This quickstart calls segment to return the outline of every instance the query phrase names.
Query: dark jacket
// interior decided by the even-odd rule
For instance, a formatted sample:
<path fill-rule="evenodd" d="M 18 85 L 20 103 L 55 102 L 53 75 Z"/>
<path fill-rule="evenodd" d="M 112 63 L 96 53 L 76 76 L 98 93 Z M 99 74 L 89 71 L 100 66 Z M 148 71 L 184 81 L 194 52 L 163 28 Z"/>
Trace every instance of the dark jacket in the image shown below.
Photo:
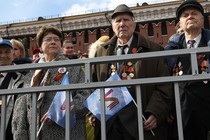
<path fill-rule="evenodd" d="M 194 124 L 199 124 L 199 126 L 202 126 L 206 128 L 206 129 L 210 129 L 210 112 L 209 114 L 210 106 L 210 97 L 209 92 L 210 88 L 210 84 L 209 80 L 208 83 L 204 84 L 203 81 L 189 81 L 187 82 L 180 82 L 179 85 L 179 89 L 181 100 L 181 105 L 182 117 L 184 129 L 185 130 L 190 123 L 188 122 L 190 121 L 192 117 L 197 122 L 193 121 L 194 127 L 196 127 L 201 130 L 198 131 L 205 131 L 207 130 L 202 130 L 199 128 Z M 172 40 L 169 41 L 165 48 L 165 50 L 183 49 L 186 48 L 186 43 L 184 34 L 180 35 L 178 35 Z M 198 47 L 205 47 L 210 46 L 210 31 L 205 29 L 203 29 L 201 33 L 201 40 L 199 43 Z M 190 59 L 190 58 L 179 56 L 181 57 L 173 57 L 167 58 L 167 61 L 170 72 L 176 64 L 180 62 L 178 61 L 185 59 L 183 60 Z M 188 69 L 188 73 L 184 72 L 183 73 L 188 75 L 192 74 L 190 66 L 188 63 L 188 67 L 185 68 L 186 65 L 183 65 L 186 63 L 182 63 L 183 69 L 183 71 L 187 71 L 185 70 Z M 208 61 L 210 63 L 210 58 L 208 54 L 206 59 L 208 59 L 207 63 Z M 199 67 L 198 68 L 199 72 L 201 75 L 201 71 Z M 200 61 L 198 60 L 198 66 L 201 65 L 199 63 Z M 201 136 L 200 133 L 195 133 Z M 200 114 L 198 115 L 192 115 L 194 114 Z M 190 135 L 194 137 L 194 134 Z M 208 67 L 208 71 L 209 73 L 209 69 Z"/>
<path fill-rule="evenodd" d="M 174 34 L 169 40 L 165 47 L 165 50 L 172 50 L 179 49 L 183 49 L 183 43 L 185 39 L 184 34 Z M 205 41 L 207 46 L 210 46 L 210 30 L 204 29 L 202 31 L 202 36 L 204 40 Z M 171 71 L 177 61 L 177 57 L 169 57 L 168 59 L 167 57 L 167 62 L 169 70 Z M 210 58 L 209 59 L 210 61 Z"/>
<path fill-rule="evenodd" d="M 149 114 L 153 114 L 157 117 L 158 127 L 154 130 L 158 139 L 164 140 L 166 133 L 162 132 L 167 131 L 165 126 L 166 122 L 166 117 L 169 112 L 171 107 L 172 93 L 172 86 L 168 84 L 159 84 L 155 85 L 141 85 L 142 93 L 142 101 L 143 113 L 145 116 L 149 116 Z M 140 78 L 157 77 L 169 75 L 168 68 L 163 59 L 150 59 L 148 60 L 139 60 L 133 61 L 135 78 Z M 115 121 L 118 117 L 122 123 L 129 133 L 138 140 L 137 117 L 137 111 L 135 106 L 132 102 L 120 111 L 114 116 L 106 122 L 107 132 L 108 132 L 111 126 Z M 130 46 L 128 53 L 132 53 L 133 48 L 137 50 L 137 53 L 143 53 L 155 51 L 159 51 L 164 50 L 160 46 L 150 41 L 145 39 L 140 33 L 135 32 L 134 35 L 133 40 Z M 110 64 L 99 64 L 94 67 L 93 72 L 93 81 L 103 81 L 107 80 L 110 75 Z M 111 40 L 104 44 L 98 49 L 96 53 L 96 57 L 115 55 L 115 49 L 117 38 L 115 35 Z M 130 88 L 130 92 L 135 100 L 135 87 Z M 151 133 L 145 130 L 145 134 L 151 137 Z M 96 127 L 96 137 L 100 129 Z M 147 137 L 144 138 L 147 140 Z"/>

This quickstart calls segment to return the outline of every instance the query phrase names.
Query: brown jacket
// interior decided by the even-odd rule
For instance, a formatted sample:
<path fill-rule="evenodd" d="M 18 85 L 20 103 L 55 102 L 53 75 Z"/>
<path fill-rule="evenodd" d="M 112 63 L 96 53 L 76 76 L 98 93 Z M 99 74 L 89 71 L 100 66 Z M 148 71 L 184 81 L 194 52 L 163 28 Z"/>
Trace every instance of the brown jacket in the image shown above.
<path fill-rule="evenodd" d="M 173 95 L 172 85 L 168 84 L 159 84 L 155 85 L 141 85 L 143 114 L 147 117 L 151 114 L 155 115 L 158 123 L 158 127 L 154 131 L 156 134 L 156 139 L 165 140 L 167 132 L 166 123 L 166 118 L 171 108 L 171 104 Z M 148 60 L 141 60 L 133 61 L 134 67 L 134 72 L 135 78 L 142 78 L 155 77 L 168 76 L 169 74 L 168 69 L 165 63 L 164 59 L 150 59 Z M 129 133 L 138 140 L 137 117 L 137 111 L 135 106 L 132 102 L 124 108 L 109 120 L 108 120 L 106 124 L 108 133 L 110 126 L 115 122 L 115 119 L 119 118 Z M 162 47 L 150 41 L 145 39 L 140 33 L 135 32 L 134 35 L 133 40 L 130 46 L 128 53 L 132 53 L 133 48 L 137 49 L 137 53 L 157 51 L 163 50 Z M 99 64 L 93 67 L 93 81 L 105 81 L 110 75 L 110 64 Z M 115 55 L 115 49 L 117 38 L 115 35 L 111 40 L 104 44 L 98 49 L 96 53 L 96 57 L 105 56 Z M 145 131 L 145 140 L 150 139 L 151 133 Z M 130 89 L 130 92 L 135 100 L 135 89 L 134 87 Z M 97 134 L 99 129 L 95 129 Z"/>

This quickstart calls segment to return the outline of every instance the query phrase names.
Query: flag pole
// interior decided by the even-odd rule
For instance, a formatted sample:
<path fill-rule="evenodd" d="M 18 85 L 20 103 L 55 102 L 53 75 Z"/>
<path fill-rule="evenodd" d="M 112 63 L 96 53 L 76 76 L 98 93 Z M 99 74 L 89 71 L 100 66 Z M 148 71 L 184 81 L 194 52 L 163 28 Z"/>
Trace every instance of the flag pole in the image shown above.
<path fill-rule="evenodd" d="M 155 134 L 153 130 L 150 130 L 153 136 L 155 136 Z M 142 113 L 143 120 L 146 121 L 146 119 L 144 115 Z M 133 101 L 136 106 L 137 107 L 138 107 L 134 99 L 133 100 Z"/>
<path fill-rule="evenodd" d="M 44 124 L 44 122 L 42 122 L 40 127 L 37 133 L 37 137 L 36 135 L 37 139 L 39 135 Z"/>

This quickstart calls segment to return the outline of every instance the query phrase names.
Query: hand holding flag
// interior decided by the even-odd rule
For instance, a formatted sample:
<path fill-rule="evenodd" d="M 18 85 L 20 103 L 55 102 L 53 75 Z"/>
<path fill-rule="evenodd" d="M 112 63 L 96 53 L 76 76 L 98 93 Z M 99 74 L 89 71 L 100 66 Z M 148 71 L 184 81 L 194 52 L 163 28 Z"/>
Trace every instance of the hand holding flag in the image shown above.
<path fill-rule="evenodd" d="M 58 91 L 55 96 L 49 109 L 48 113 L 48 117 L 60 126 L 64 128 L 65 128 L 65 124 L 66 104 L 66 92 L 68 91 Z M 72 95 L 70 91 L 70 101 L 71 106 L 70 119 L 71 129 L 76 123 L 76 118 L 74 110 L 74 105 Z M 66 73 L 63 78 L 61 85 L 69 85 L 69 80 L 68 73 Z"/>
<path fill-rule="evenodd" d="M 105 88 L 105 103 L 106 121 L 128 104 L 133 100 L 133 99 L 128 90 L 126 87 L 116 87 L 114 88 Z M 101 116 L 100 105 L 100 90 L 98 89 L 96 89 L 87 99 L 84 103 L 84 104 L 100 121 Z M 116 73 L 110 77 L 107 81 L 115 81 L 115 80 L 119 81 L 121 80 L 117 73 Z"/>

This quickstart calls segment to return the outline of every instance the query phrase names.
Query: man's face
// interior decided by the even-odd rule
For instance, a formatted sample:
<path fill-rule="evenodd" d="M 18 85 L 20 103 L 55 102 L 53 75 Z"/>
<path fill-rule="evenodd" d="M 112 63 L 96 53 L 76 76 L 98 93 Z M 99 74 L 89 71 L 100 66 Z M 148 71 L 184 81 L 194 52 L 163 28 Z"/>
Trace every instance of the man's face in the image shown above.
<path fill-rule="evenodd" d="M 1 45 L 3 46 L 0 46 L 0 66 L 2 66 L 11 65 L 13 60 L 13 48 L 12 50 L 9 46 L 5 45 Z"/>
<path fill-rule="evenodd" d="M 202 27 L 203 29 L 204 23 L 204 18 L 200 11 L 199 11 L 195 8 L 187 8 L 187 9 L 183 11 L 180 17 L 180 26 L 183 30 L 184 31 L 188 32 L 190 31 L 194 31 L 196 30 L 201 31 Z"/>
<path fill-rule="evenodd" d="M 135 31 L 136 24 L 133 19 L 133 17 L 126 13 L 121 13 L 123 14 L 118 14 L 112 21 L 112 27 L 115 34 L 120 40 L 124 40 L 129 41 L 130 37 L 132 36 L 134 31 Z"/>

